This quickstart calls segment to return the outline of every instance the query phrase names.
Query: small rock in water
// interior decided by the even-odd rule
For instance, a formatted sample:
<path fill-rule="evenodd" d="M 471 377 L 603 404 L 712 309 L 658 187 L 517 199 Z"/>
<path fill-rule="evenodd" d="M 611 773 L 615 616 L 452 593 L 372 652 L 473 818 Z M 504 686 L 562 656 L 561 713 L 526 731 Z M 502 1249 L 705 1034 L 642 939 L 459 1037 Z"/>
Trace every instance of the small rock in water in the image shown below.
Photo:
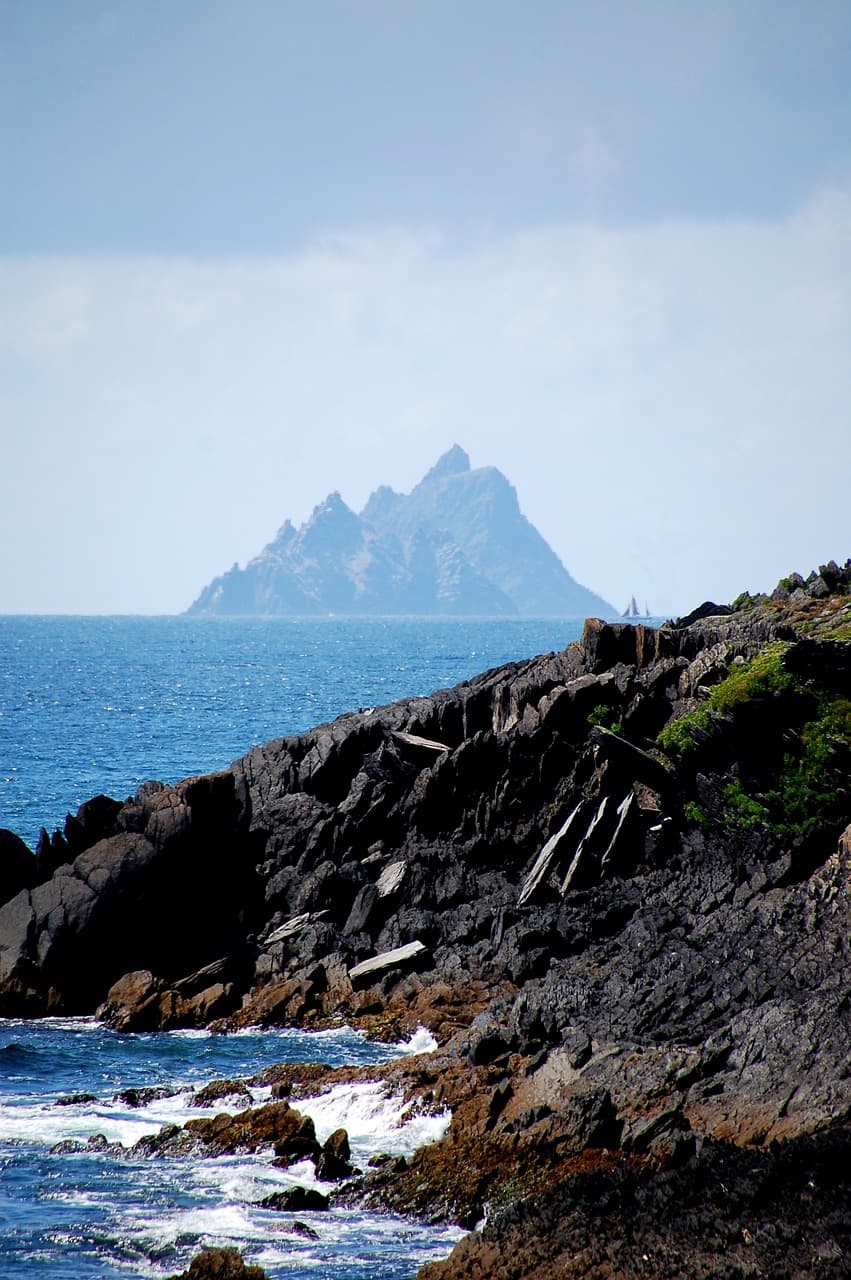
<path fill-rule="evenodd" d="M 259 1202 L 261 1207 L 287 1212 L 300 1211 L 323 1211 L 329 1209 L 329 1199 L 314 1189 L 298 1186 L 286 1191 L 273 1193 Z"/>
<path fill-rule="evenodd" d="M 230 1248 L 213 1248 L 204 1251 L 195 1257 L 186 1271 L 169 1278 L 169 1280 L 269 1280 L 268 1273 L 260 1266 L 246 1265 L 238 1251 Z"/>
<path fill-rule="evenodd" d="M 197 1091 L 192 1098 L 191 1103 L 193 1107 L 208 1107 L 224 1098 L 242 1098 L 250 1101 L 251 1093 L 245 1082 L 241 1080 L 225 1080 L 213 1080 Z"/>
<path fill-rule="evenodd" d="M 332 1133 L 323 1145 L 322 1150 L 315 1162 L 316 1176 L 325 1181 L 338 1181 L 351 1176 L 356 1172 L 350 1161 L 351 1152 L 347 1130 L 340 1128 Z"/>
<path fill-rule="evenodd" d="M 132 1087 L 114 1094 L 114 1101 L 121 1102 L 132 1108 L 147 1106 L 150 1102 L 157 1101 L 174 1096 L 179 1090 L 163 1086 L 149 1086 L 145 1087 Z"/>
<path fill-rule="evenodd" d="M 48 1152 L 52 1155 L 59 1155 L 76 1154 L 86 1150 L 86 1144 L 79 1140 L 75 1139 L 64 1139 L 51 1146 Z"/>
<path fill-rule="evenodd" d="M 303 1222 L 296 1220 L 287 1229 L 288 1233 L 300 1236 L 306 1239 L 315 1240 L 319 1240 L 319 1234 L 312 1228 Z"/>

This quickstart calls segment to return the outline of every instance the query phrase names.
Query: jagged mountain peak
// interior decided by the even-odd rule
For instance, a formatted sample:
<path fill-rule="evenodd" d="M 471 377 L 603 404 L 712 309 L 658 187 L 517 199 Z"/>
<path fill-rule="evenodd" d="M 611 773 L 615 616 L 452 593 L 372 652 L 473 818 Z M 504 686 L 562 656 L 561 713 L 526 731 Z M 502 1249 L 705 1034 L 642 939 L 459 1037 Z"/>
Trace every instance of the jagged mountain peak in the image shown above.
<path fill-rule="evenodd" d="M 315 507 L 310 518 L 312 521 L 329 516 L 352 516 L 356 514 L 344 500 L 338 490 L 334 490 L 326 497 L 324 501 Z"/>
<path fill-rule="evenodd" d="M 361 518 L 369 522 L 383 519 L 399 504 L 405 501 L 404 495 L 398 493 L 387 485 L 380 485 L 371 494 L 361 513 Z"/>
<path fill-rule="evenodd" d="M 471 471 L 471 464 L 469 456 L 465 450 L 456 443 L 444 453 L 427 473 L 420 484 L 424 484 L 453 475 L 462 474 Z"/>
<path fill-rule="evenodd" d="M 522 513 L 515 489 L 501 471 L 491 466 L 472 469 L 467 452 L 455 443 L 407 496 L 383 484 L 374 491 L 360 514 L 356 514 L 336 490 L 317 506 L 298 531 L 287 520 L 274 540 L 242 570 L 235 569 L 210 583 L 190 608 L 191 613 L 262 613 L 457 614 L 585 617 L 616 617 L 616 611 L 606 602 L 574 581 L 554 552 Z"/>
<path fill-rule="evenodd" d="M 279 529 L 271 545 L 279 549 L 289 545 L 297 535 L 297 529 L 288 517 Z M 234 568 L 238 567 L 235 564 Z"/>
<path fill-rule="evenodd" d="M 363 541 L 364 529 L 361 519 L 345 502 L 338 491 L 333 491 L 322 503 L 315 507 L 309 519 L 299 531 L 295 541 L 304 552 L 320 550 L 333 556 L 336 552 L 348 554 Z"/>

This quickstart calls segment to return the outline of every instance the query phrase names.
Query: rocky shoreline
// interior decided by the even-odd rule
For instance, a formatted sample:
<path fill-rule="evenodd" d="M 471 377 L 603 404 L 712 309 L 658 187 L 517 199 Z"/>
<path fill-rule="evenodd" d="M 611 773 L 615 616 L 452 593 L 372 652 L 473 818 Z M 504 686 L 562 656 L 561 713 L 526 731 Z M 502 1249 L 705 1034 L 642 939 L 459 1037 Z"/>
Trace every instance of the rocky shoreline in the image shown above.
<path fill-rule="evenodd" d="M 471 1228 L 447 1261 L 423 1269 L 429 1280 L 459 1277 L 851 1275 L 851 1064 L 851 561 L 783 581 L 771 597 L 745 597 L 657 629 L 589 620 L 578 644 L 486 673 L 453 689 L 357 713 L 254 750 L 224 771 L 167 786 L 150 782 L 124 803 L 97 796 L 31 853 L 9 832 L 0 836 L 0 1013 L 6 1016 L 95 1013 L 119 1029 L 262 1025 L 328 1026 L 342 1020 L 390 1038 L 427 1025 L 439 1047 L 384 1067 L 354 1069 L 423 1107 L 452 1110 L 446 1137 L 412 1157 L 341 1177 L 335 1197 Z M 282 1142 L 277 1126 L 296 1124 L 299 1069 L 280 1068 L 275 1113 L 228 1112 L 211 1142 Z M 330 1070 L 310 1080 L 312 1091 L 342 1078 Z"/>

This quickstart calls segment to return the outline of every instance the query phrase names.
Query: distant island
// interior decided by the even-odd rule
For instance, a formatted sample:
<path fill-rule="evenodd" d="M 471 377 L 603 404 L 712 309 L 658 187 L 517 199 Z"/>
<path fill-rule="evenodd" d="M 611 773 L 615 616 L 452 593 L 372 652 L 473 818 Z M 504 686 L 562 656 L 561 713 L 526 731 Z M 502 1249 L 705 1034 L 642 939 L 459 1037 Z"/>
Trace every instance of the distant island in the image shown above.
<path fill-rule="evenodd" d="M 617 611 L 598 595 L 576 582 L 546 541 L 520 510 L 516 490 L 494 466 L 472 469 L 467 453 L 457 445 L 447 451 L 407 496 L 384 485 L 375 490 L 359 515 L 334 491 L 298 530 L 288 519 L 273 540 L 242 569 L 237 564 L 207 585 L 186 612 L 196 615 L 425 615 L 614 618 Z"/>

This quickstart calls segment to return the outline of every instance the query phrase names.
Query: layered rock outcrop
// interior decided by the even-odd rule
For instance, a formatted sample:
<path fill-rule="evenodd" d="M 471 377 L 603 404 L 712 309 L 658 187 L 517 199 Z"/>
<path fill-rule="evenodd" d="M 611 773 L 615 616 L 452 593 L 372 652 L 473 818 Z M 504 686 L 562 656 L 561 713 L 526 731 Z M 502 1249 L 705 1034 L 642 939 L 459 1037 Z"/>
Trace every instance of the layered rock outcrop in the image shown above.
<path fill-rule="evenodd" d="M 414 1213 L 489 1224 L 434 1275 L 546 1275 L 582 1250 L 582 1204 L 598 1193 L 612 1205 L 609 1244 L 624 1230 L 632 1203 L 647 1205 L 644 1241 L 665 1262 L 658 1275 L 735 1274 L 703 1266 L 715 1246 L 695 1215 L 701 1185 L 726 1198 L 713 1219 L 741 1236 L 747 1195 L 762 1196 L 742 1258 L 776 1275 L 785 1237 L 766 1234 L 776 1189 L 794 1166 L 771 1145 L 798 1143 L 816 1182 L 849 1146 L 851 1034 L 851 561 L 766 597 L 655 629 L 588 620 L 581 641 L 553 654 L 488 672 L 456 688 L 343 717 L 312 731 L 255 749 L 222 773 L 165 787 L 154 783 L 95 823 L 83 811 L 47 844 L 59 867 L 38 859 L 41 883 L 22 887 L 0 911 L 0 1008 L 5 1013 L 92 1012 L 124 1028 L 280 1021 L 314 1026 L 341 1016 L 390 1033 L 426 1022 L 441 1042 L 436 1053 L 385 1071 L 419 1105 L 452 1108 L 447 1136 L 409 1161 L 372 1170 L 342 1194 Z M 829 1196 L 793 1246 L 827 1260 L 805 1274 L 845 1275 L 849 1240 Z M 677 1184 L 683 1187 L 682 1229 L 705 1234 L 679 1261 L 668 1220 L 656 1210 Z M 579 1275 L 619 1274 L 617 1257 L 598 1238 Z M 756 1156 L 732 1160 L 729 1187 L 719 1171 L 726 1152 L 746 1148 Z M 627 1249 L 622 1274 L 641 1273 Z"/>

